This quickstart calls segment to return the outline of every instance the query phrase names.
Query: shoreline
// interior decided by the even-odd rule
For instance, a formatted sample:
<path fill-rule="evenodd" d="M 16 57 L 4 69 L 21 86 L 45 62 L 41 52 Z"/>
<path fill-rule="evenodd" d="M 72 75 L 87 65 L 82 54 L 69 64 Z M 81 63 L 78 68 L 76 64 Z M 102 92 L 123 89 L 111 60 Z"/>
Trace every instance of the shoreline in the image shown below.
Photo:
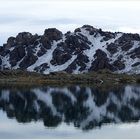
<path fill-rule="evenodd" d="M 21 85 L 30 86 L 41 85 L 55 85 L 59 86 L 68 85 L 72 85 L 99 86 L 107 86 L 112 85 L 112 86 L 128 84 L 139 84 L 140 82 L 140 75 L 132 74 L 134 75 L 122 74 L 116 74 L 111 72 L 107 70 L 103 70 L 96 72 L 92 72 L 81 74 L 71 74 L 63 72 L 55 72 L 48 75 L 41 74 L 33 72 L 24 71 L 20 70 L 3 70 L 5 71 L 0 71 L 0 85 Z"/>

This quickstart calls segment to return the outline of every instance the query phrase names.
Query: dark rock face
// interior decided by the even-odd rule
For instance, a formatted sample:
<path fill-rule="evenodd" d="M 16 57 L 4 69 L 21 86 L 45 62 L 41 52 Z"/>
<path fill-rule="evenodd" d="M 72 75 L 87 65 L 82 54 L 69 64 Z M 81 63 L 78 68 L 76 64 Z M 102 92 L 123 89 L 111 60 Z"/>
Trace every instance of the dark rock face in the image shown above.
<path fill-rule="evenodd" d="M 24 58 L 22 62 L 21 62 L 19 66 L 22 68 L 20 69 L 26 69 L 27 68 L 36 62 L 37 58 L 38 57 L 32 54 L 27 54 Z"/>
<path fill-rule="evenodd" d="M 140 47 L 135 49 L 130 53 L 131 55 L 132 60 L 133 59 L 136 58 L 140 58 Z"/>
<path fill-rule="evenodd" d="M 73 71 L 77 68 L 76 63 L 75 61 L 71 63 L 65 70 L 65 71 L 69 73 L 73 73 Z"/>
<path fill-rule="evenodd" d="M 5 56 L 10 53 L 10 50 L 6 48 L 5 47 L 5 43 L 4 46 L 0 48 L 0 54 L 1 56 Z"/>
<path fill-rule="evenodd" d="M 78 28 L 74 30 L 75 34 L 77 32 L 81 32 L 81 30 L 82 29 Z"/>
<path fill-rule="evenodd" d="M 38 35 L 34 35 L 34 37 L 31 33 L 25 32 L 21 33 L 19 33 L 16 37 L 16 41 L 17 45 L 27 45 L 25 46 L 31 45 L 35 42 L 38 37 Z"/>
<path fill-rule="evenodd" d="M 89 46 L 88 46 L 86 41 L 85 40 L 87 40 L 87 38 L 85 38 L 84 37 L 84 41 L 81 39 L 77 39 L 80 37 L 78 36 L 74 36 L 70 35 L 72 36 L 68 36 L 65 42 L 67 44 L 63 47 L 66 47 L 63 49 L 68 49 L 66 50 L 70 52 L 68 53 L 73 53 L 73 51 L 75 55 L 76 54 L 80 53 L 84 50 L 89 49 Z"/>
<path fill-rule="evenodd" d="M 47 49 L 51 49 L 51 42 L 48 37 L 42 36 L 40 42 L 41 40 L 42 45 Z"/>
<path fill-rule="evenodd" d="M 47 49 L 46 49 L 42 46 L 40 46 L 40 50 L 37 52 L 37 56 L 40 57 L 46 53 Z"/>
<path fill-rule="evenodd" d="M 128 43 L 123 44 L 121 48 L 123 52 L 124 51 L 127 51 L 131 49 L 132 47 L 132 43 L 130 42 L 126 42 Z"/>
<path fill-rule="evenodd" d="M 116 60 L 113 64 L 113 65 L 116 69 L 121 70 L 125 68 L 125 64 L 121 61 L 120 60 Z"/>
<path fill-rule="evenodd" d="M 79 68 L 78 67 L 79 72 L 81 72 L 85 70 L 87 66 L 86 63 L 90 62 L 89 61 L 88 57 L 86 56 L 87 55 L 79 54 L 75 60 L 67 67 L 68 68 L 64 70 L 69 73 L 70 73 L 74 72 L 72 71 L 77 69 L 77 65 Z"/>
<path fill-rule="evenodd" d="M 47 74 L 53 71 L 52 67 L 58 71 L 65 71 L 71 73 L 79 73 L 91 71 L 97 71 L 101 69 L 108 69 L 114 72 L 126 72 L 134 73 L 136 72 L 132 69 L 136 69 L 137 73 L 140 73 L 140 36 L 137 34 L 129 34 L 117 32 L 113 33 L 112 32 L 102 31 L 102 29 L 98 29 L 89 25 L 85 25 L 80 28 L 78 28 L 73 32 L 68 31 L 68 32 L 64 34 L 60 31 L 55 28 L 50 28 L 45 30 L 43 35 L 36 35 L 38 34 L 32 35 L 31 33 L 25 32 L 19 33 L 16 37 L 12 37 L 8 38 L 7 43 L 0 47 L 0 68 L 7 69 L 16 69 L 14 68 L 24 69 L 28 70 L 42 73 Z M 126 71 L 126 67 L 130 69 Z M 129 65 L 127 61 L 131 63 Z"/>
<path fill-rule="evenodd" d="M 15 47 L 13 51 L 10 52 L 10 58 L 9 58 L 11 66 L 15 66 L 19 60 L 20 61 L 25 55 L 25 48 L 22 46 L 17 46 L 19 47 Z"/>
<path fill-rule="evenodd" d="M 132 40 L 140 41 L 140 35 L 138 34 L 133 34 L 127 33 L 123 33 L 122 38 L 121 36 L 119 40 L 120 42 L 118 43 L 121 43 Z"/>
<path fill-rule="evenodd" d="M 112 54 L 115 54 L 117 51 L 117 46 L 113 43 L 112 43 L 107 46 L 107 50 Z"/>
<path fill-rule="evenodd" d="M 132 67 L 134 67 L 140 65 L 140 62 L 137 62 L 133 64 Z"/>
<path fill-rule="evenodd" d="M 104 36 L 102 41 L 107 41 L 113 38 L 115 38 L 115 33 L 107 32 L 105 32 L 100 29 L 99 32 L 102 36 Z"/>
<path fill-rule="evenodd" d="M 79 54 L 77 57 L 76 62 L 78 65 L 79 66 L 80 66 L 79 72 L 80 71 L 81 72 L 86 69 L 86 63 L 90 62 L 89 61 L 88 57 L 87 56 L 83 54 Z"/>
<path fill-rule="evenodd" d="M 15 37 L 11 37 L 9 38 L 8 38 L 6 46 L 6 48 L 10 48 L 11 47 L 16 46 L 16 38 Z"/>
<path fill-rule="evenodd" d="M 36 71 L 40 73 L 44 73 L 42 72 L 44 71 L 48 68 L 49 68 L 48 64 L 46 63 L 44 63 L 34 69 Z"/>
<path fill-rule="evenodd" d="M 93 27 L 94 26 L 87 25 L 83 25 L 82 28 L 83 28 L 87 31 L 88 31 L 90 35 L 92 35 L 96 34 L 99 30 Z"/>
<path fill-rule="evenodd" d="M 68 61 L 70 59 L 71 59 L 72 56 L 66 52 L 62 52 L 59 50 L 55 50 L 53 54 L 53 59 L 51 60 L 51 64 L 54 65 L 61 65 Z"/>
<path fill-rule="evenodd" d="M 46 29 L 43 36 L 41 38 L 41 42 L 43 46 L 47 49 L 50 49 L 53 41 L 55 41 L 53 40 L 57 41 L 61 39 L 63 34 L 61 34 L 63 33 L 58 30 L 54 28 L 49 28 L 51 29 Z"/>
<path fill-rule="evenodd" d="M 2 46 L 0 46 L 0 56 L 1 56 L 5 55 L 3 54 L 4 52 L 4 47 Z"/>
<path fill-rule="evenodd" d="M 119 41 L 117 41 L 120 46 L 122 50 L 123 51 L 127 51 L 132 48 L 133 44 L 132 42 L 133 40 L 136 41 L 140 41 L 140 36 L 137 34 L 124 34 L 117 40 Z"/>
<path fill-rule="evenodd" d="M 48 37 L 48 40 L 52 40 L 50 41 L 56 40 L 57 41 L 61 39 L 62 37 L 62 32 L 58 30 L 55 28 L 48 28 L 50 29 L 46 29 L 44 33 L 44 36 Z"/>
<path fill-rule="evenodd" d="M 96 58 L 95 61 L 94 60 L 90 69 L 90 71 L 97 71 L 101 69 L 108 69 L 114 71 L 115 69 L 109 62 L 108 58 L 107 57 L 106 53 L 99 49 L 95 52 L 97 53 L 93 56 Z"/>

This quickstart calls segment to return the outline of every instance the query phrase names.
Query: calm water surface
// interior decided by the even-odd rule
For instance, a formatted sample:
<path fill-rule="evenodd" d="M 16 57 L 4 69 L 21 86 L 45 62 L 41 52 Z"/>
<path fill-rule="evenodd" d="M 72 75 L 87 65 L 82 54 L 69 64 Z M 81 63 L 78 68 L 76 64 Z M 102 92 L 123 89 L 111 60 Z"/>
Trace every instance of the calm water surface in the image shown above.
<path fill-rule="evenodd" d="M 125 85 L 127 86 L 112 88 L 105 88 L 107 89 L 88 87 L 73 86 L 67 87 L 49 87 L 51 86 L 27 88 L 23 87 L 1 87 L 0 90 L 0 138 L 65 138 L 140 138 L 140 121 L 139 123 L 140 115 L 140 85 Z"/>

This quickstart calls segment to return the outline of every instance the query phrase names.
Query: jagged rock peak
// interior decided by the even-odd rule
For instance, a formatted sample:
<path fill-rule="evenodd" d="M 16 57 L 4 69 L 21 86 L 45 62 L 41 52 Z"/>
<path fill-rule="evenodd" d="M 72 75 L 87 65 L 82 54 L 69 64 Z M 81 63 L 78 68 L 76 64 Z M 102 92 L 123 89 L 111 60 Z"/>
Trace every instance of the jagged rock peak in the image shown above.
<path fill-rule="evenodd" d="M 78 28 L 73 32 L 68 32 L 65 34 L 55 28 L 49 28 L 45 30 L 43 35 L 36 35 L 38 34 L 33 35 L 29 32 L 25 32 L 19 33 L 16 37 L 12 37 L 8 38 L 7 43 L 0 47 L 0 69 L 24 69 L 30 71 L 40 72 L 41 73 L 48 74 L 51 72 L 61 71 L 65 71 L 71 73 L 80 73 L 92 71 L 97 71 L 101 69 L 108 69 L 114 72 L 123 73 L 135 73 L 140 74 L 140 34 L 135 34 L 118 32 L 112 33 L 114 32 L 105 31 L 93 27 L 89 25 L 83 25 L 82 27 Z"/>
<path fill-rule="evenodd" d="M 82 28 L 83 29 L 87 31 L 89 31 L 89 32 L 91 35 L 98 31 L 99 31 L 99 29 L 92 27 L 94 26 L 88 25 L 83 25 L 82 27 L 75 29 L 74 33 L 75 31 L 75 33 L 78 32 L 82 32 Z"/>
<path fill-rule="evenodd" d="M 53 40 L 54 38 L 54 40 L 58 40 L 62 38 L 62 32 L 55 28 L 47 28 L 49 29 L 45 29 L 44 34 L 44 36 L 46 36 Z"/>

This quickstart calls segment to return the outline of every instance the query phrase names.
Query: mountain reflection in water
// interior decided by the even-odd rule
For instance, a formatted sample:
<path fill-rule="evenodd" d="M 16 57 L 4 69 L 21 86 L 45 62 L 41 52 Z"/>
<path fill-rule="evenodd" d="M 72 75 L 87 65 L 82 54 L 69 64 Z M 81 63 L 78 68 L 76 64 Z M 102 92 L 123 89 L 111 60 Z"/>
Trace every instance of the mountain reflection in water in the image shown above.
<path fill-rule="evenodd" d="M 78 86 L 64 87 L 44 87 L 24 89 L 18 88 L 0 88 L 0 109 L 7 113 L 8 118 L 16 119 L 17 122 L 24 123 L 35 121 L 42 121 L 45 127 L 57 127 L 61 122 L 68 124 L 73 125 L 78 128 L 83 130 L 87 130 L 102 126 L 108 123 L 115 123 L 132 122 L 140 120 L 140 86 L 136 85 L 134 86 L 128 85 L 123 87 L 110 90 L 102 90 L 98 88 L 82 87 Z"/>

